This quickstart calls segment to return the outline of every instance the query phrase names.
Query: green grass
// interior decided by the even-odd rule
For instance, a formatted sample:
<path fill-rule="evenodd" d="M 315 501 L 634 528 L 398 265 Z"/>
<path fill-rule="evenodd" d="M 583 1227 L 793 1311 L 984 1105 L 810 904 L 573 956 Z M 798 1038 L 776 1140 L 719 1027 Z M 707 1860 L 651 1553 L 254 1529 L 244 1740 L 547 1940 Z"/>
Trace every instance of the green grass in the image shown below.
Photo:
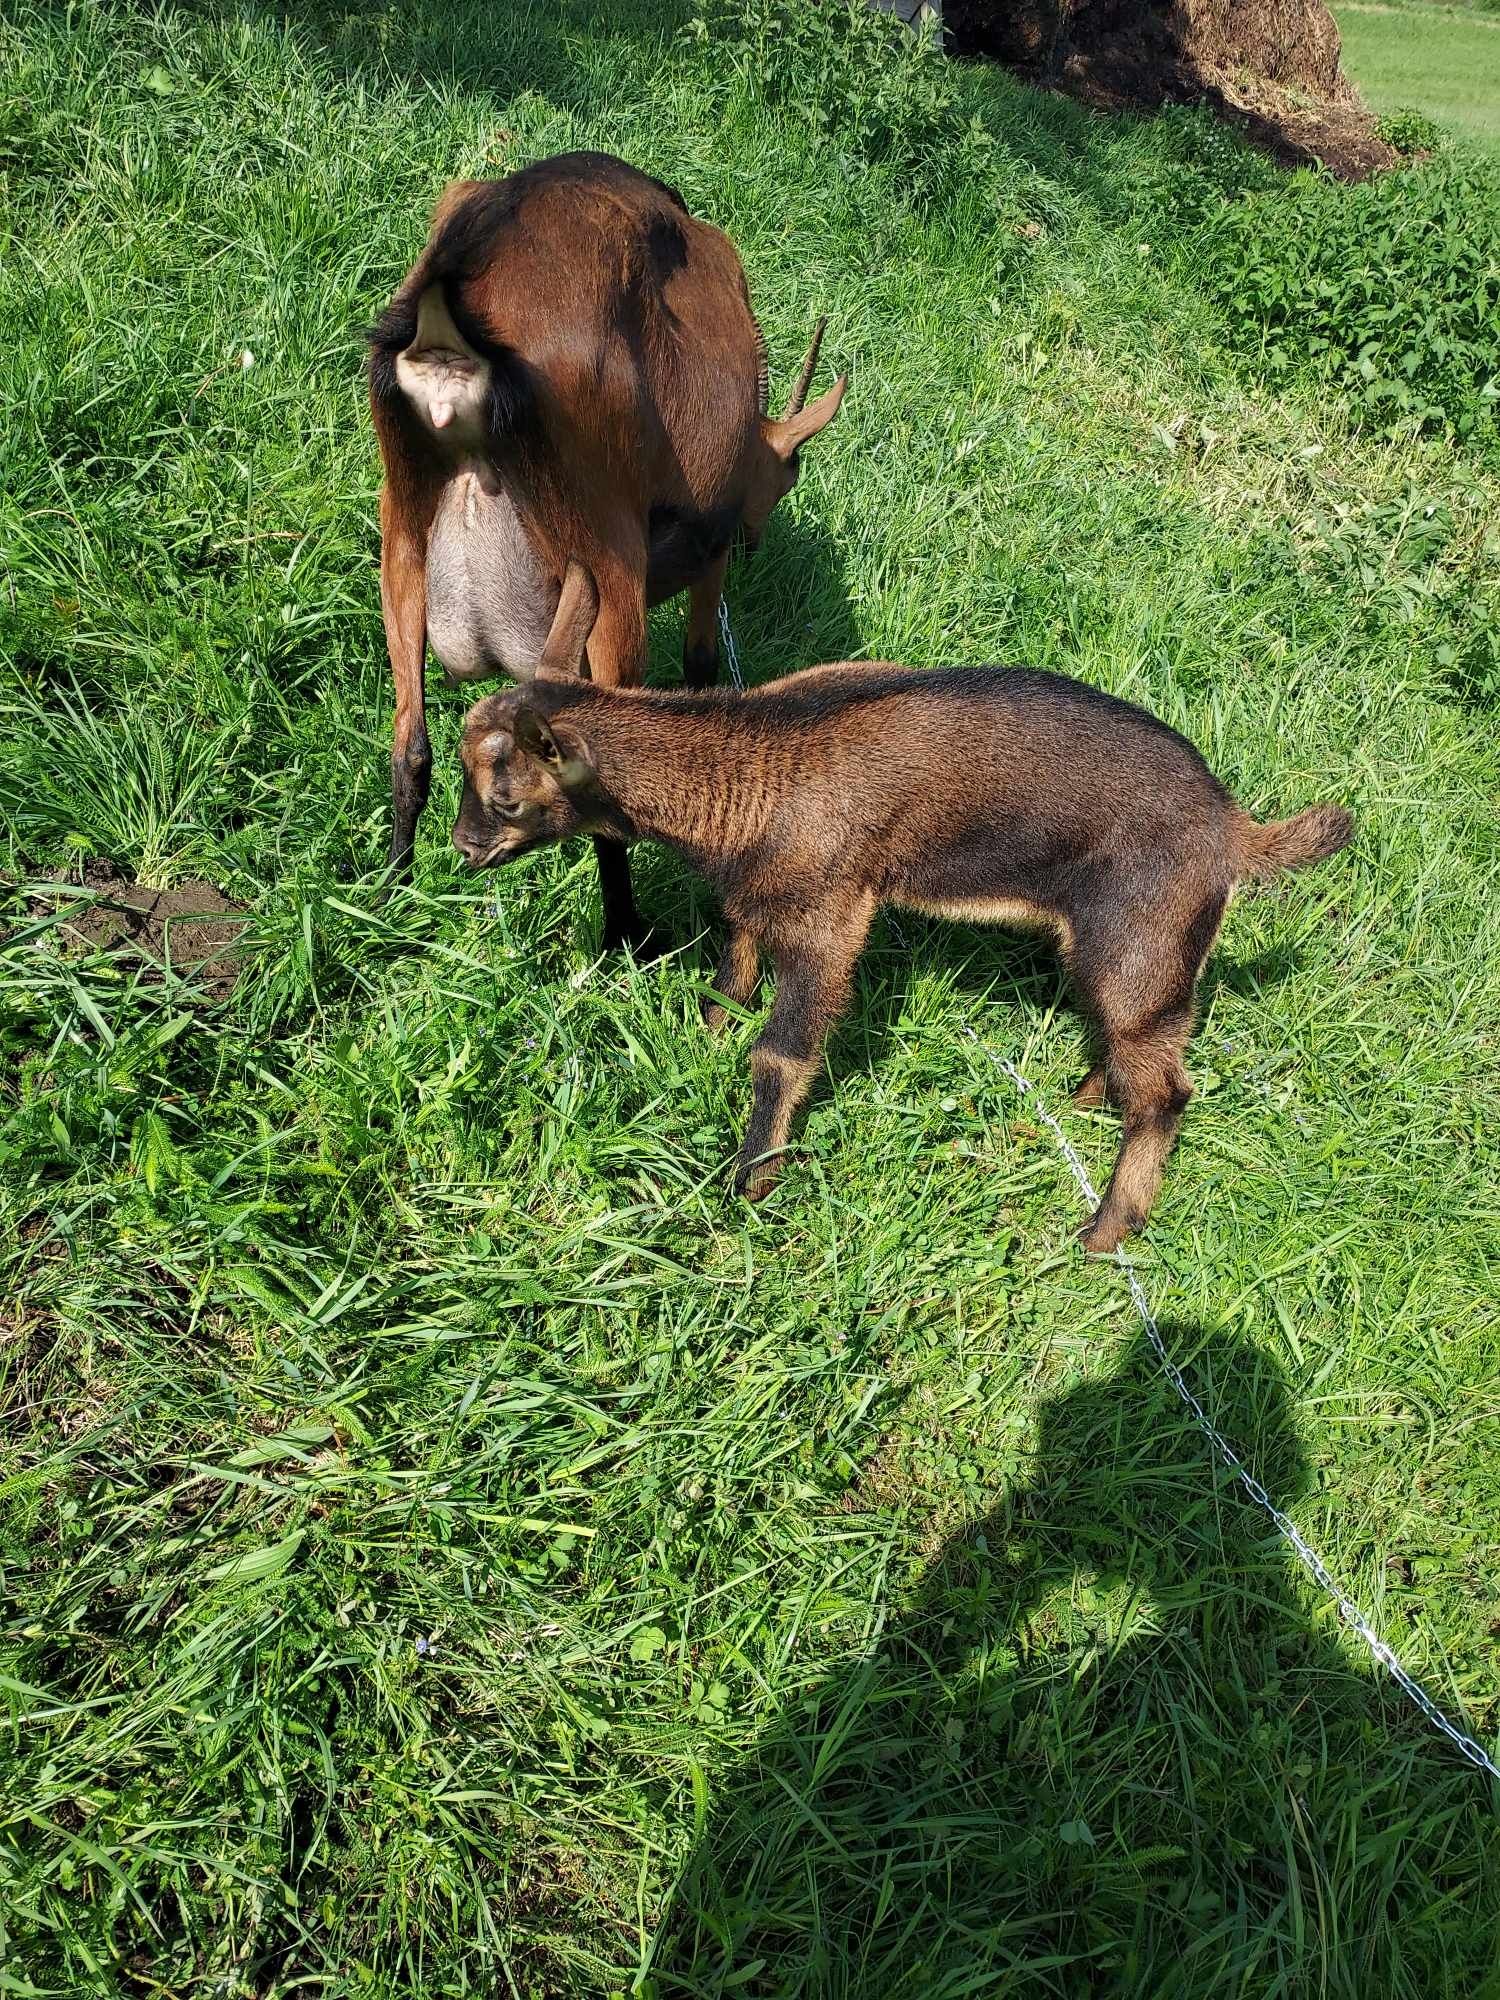
<path fill-rule="evenodd" d="M 412 256 L 443 180 L 597 143 L 664 174 L 737 238 L 782 382 L 820 309 L 852 392 L 729 602 L 755 677 L 838 656 L 1032 661 L 1149 702 L 1262 814 L 1340 797 L 1360 821 L 1345 857 L 1233 910 L 1207 980 L 1193 1103 L 1140 1263 L 1192 1381 L 1409 1664 L 1493 1744 L 1500 1729 L 1500 1344 L 1495 634 L 1500 613 L 1496 470 L 1435 438 L 1377 436 L 1340 402 L 1266 393 L 1194 280 L 1194 238 L 1166 198 L 1196 125 L 1111 123 L 978 70 L 926 87 L 834 64 L 805 119 L 669 6 L 261 9 L 10 6 L 0 27 L 0 340 L 4 838 L 0 1626 L 9 1723 L 0 1748 L 0 1992 L 15 1996 L 724 1995 L 1404 1999 L 1496 1993 L 1497 1799 L 1379 1675 L 1206 1455 L 1144 1358 L 1119 1273 L 1076 1252 L 1079 1199 L 1045 1131 L 963 1028 L 1020 1062 L 1056 1108 L 1083 1067 L 1081 1028 L 1040 945 L 933 923 L 877 935 L 792 1170 L 763 1212 L 737 1206 L 721 1179 L 749 1096 L 743 1042 L 696 1026 L 715 930 L 707 893 L 662 855 L 641 857 L 642 899 L 681 947 L 649 970 L 598 959 L 591 860 L 571 850 L 477 881 L 449 849 L 459 697 L 434 693 L 437 782 L 413 885 L 382 900 L 388 710 L 360 334 Z M 96 854 L 160 881 L 207 875 L 250 907 L 245 974 L 227 1000 L 124 954 L 68 949 L 44 877 Z M 1096 1175 L 1117 1143 L 1109 1117 L 1065 1113 Z M 675 674 L 681 610 L 653 623 L 656 676 Z M 920 143 L 938 111 L 971 132 L 961 157 Z"/>
<path fill-rule="evenodd" d="M 1344 67 L 1373 109 L 1385 115 L 1410 107 L 1420 110 L 1454 132 L 1492 151 L 1500 150 L 1500 14 L 1426 6 L 1373 5 L 1347 0 L 1334 8 L 1342 42 Z"/>

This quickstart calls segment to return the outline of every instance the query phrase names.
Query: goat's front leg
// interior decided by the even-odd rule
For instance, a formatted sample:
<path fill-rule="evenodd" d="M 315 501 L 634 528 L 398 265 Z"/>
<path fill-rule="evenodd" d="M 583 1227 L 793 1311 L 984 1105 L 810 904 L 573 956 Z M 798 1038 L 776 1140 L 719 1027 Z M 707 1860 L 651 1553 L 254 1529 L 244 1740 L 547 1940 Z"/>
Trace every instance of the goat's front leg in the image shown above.
<path fill-rule="evenodd" d="M 718 616 L 728 559 L 727 549 L 690 588 L 688 614 L 684 645 L 683 682 L 685 687 L 695 689 L 713 687 L 717 681 L 719 669 Z"/>
<path fill-rule="evenodd" d="M 395 719 L 392 756 L 392 793 L 393 813 L 390 864 L 397 871 L 409 871 L 413 855 L 416 824 L 427 801 L 431 772 L 431 754 L 425 720 L 424 674 L 426 645 L 425 551 L 412 521 L 385 485 L 380 496 L 382 614 L 395 688 Z"/>
<path fill-rule="evenodd" d="M 713 983 L 715 992 L 738 1006 L 746 1006 L 753 996 L 760 977 L 760 952 L 757 938 L 746 930 L 732 923 Z M 718 999 L 705 999 L 702 1011 L 703 1022 L 711 1032 L 719 1032 L 731 1017 Z"/>
<path fill-rule="evenodd" d="M 827 1030 L 847 1007 L 852 989 L 853 969 L 866 938 L 874 907 L 869 905 L 834 922 L 809 923 L 771 939 L 771 952 L 777 978 L 777 996 L 765 1029 L 750 1053 L 753 1082 L 752 1110 L 735 1175 L 735 1189 L 753 1201 L 762 1198 L 777 1181 L 793 1117 L 808 1091 Z"/>
<path fill-rule="evenodd" d="M 611 553 L 594 560 L 593 568 L 599 595 L 598 613 L 587 647 L 589 678 L 603 687 L 638 687 L 644 684 L 647 655 L 645 584 L 645 542 L 622 554 Z M 596 835 L 594 844 L 600 884 L 603 919 L 602 944 L 606 952 L 630 945 L 638 948 L 646 942 L 647 930 L 634 901 L 628 854 L 622 842 Z"/>

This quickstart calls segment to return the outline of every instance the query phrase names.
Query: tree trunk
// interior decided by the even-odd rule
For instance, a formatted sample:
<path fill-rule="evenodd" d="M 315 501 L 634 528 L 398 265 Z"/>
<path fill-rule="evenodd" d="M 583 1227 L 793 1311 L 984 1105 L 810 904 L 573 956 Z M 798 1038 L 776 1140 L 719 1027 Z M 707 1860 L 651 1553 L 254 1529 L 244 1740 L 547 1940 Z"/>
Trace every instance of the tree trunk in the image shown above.
<path fill-rule="evenodd" d="M 954 54 L 996 58 L 1041 82 L 1106 106 L 1157 106 L 1165 102 L 1206 101 L 1289 164 L 1319 161 L 1346 177 L 1357 178 L 1393 161 L 1395 154 L 1377 135 L 1372 117 L 1341 69 L 1339 32 L 1324 0 L 945 0 L 944 24 Z"/>

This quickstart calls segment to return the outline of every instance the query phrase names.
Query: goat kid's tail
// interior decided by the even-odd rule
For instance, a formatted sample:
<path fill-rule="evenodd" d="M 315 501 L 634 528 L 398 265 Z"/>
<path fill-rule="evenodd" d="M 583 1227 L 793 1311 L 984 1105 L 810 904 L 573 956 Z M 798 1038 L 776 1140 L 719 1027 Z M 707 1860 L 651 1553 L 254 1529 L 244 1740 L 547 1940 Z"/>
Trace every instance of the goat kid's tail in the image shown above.
<path fill-rule="evenodd" d="M 1286 820 L 1263 824 L 1243 813 L 1237 829 L 1237 872 L 1240 878 L 1269 879 L 1285 871 L 1315 864 L 1343 849 L 1353 837 L 1354 823 L 1351 814 L 1340 805 L 1328 803 L 1313 806 Z"/>

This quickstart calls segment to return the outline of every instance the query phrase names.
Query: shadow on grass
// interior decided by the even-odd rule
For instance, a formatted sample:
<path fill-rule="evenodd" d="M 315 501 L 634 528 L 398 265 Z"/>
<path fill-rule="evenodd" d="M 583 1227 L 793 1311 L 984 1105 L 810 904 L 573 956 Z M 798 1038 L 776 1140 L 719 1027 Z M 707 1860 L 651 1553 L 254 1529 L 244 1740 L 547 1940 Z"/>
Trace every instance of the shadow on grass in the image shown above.
<path fill-rule="evenodd" d="M 716 1789 L 716 1803 L 655 1936 L 649 1990 L 661 2000 L 727 1995 L 859 2000 L 957 1994 L 1434 1994 L 1470 1991 L 1482 1927 L 1445 1924 L 1447 1898 L 1495 1895 L 1483 1872 L 1494 1833 L 1483 1784 L 1388 1687 L 1355 1670 L 1292 1589 L 1289 1554 L 1237 1485 L 1211 1467 L 1205 1444 L 1141 1339 L 1116 1370 L 1041 1405 L 1035 1477 L 944 1547 L 874 1650 L 814 1679 Z M 1246 1448 L 1273 1498 L 1293 1506 L 1309 1480 L 1277 1365 L 1245 1339 L 1177 1325 L 1165 1337 L 1223 1429 Z"/>
<path fill-rule="evenodd" d="M 964 1005 L 964 1019 L 976 1034 L 1015 1056 L 1024 1031 L 1019 1009 L 1032 1014 L 1056 1009 L 1073 1020 L 1078 1035 L 1077 1081 L 1081 1081 L 1097 1059 L 1093 1026 L 1078 1008 L 1072 983 L 1054 945 L 1042 936 L 1022 931 L 970 926 L 889 909 L 878 918 L 858 973 L 854 1006 L 830 1034 L 826 1062 L 818 1072 L 808 1102 L 811 1108 L 836 1092 L 841 1078 L 858 1069 L 876 1070 L 889 1053 L 908 1008 L 912 984 L 923 972 L 948 973 Z M 1197 1039 L 1217 989 L 1252 998 L 1295 974 L 1299 961 L 1293 949 L 1280 947 L 1247 960 L 1211 957 L 1200 988 L 1197 1032 L 1187 1047 L 1187 1067 L 1192 1075 Z M 712 979 L 721 927 L 704 911 L 701 976 Z"/>
<path fill-rule="evenodd" d="M 586 119 L 608 112 L 619 81 L 611 55 L 639 79 L 681 46 L 696 46 L 693 20 L 716 11 L 701 0 L 510 0 L 501 8 L 489 0 L 431 0 L 422 8 L 393 8 L 388 0 L 302 0 L 296 7 L 262 0 L 258 11 L 291 31 L 352 78 L 368 85 L 383 71 L 418 86 L 455 84 L 509 101 L 529 90 Z M 1127 152 L 1130 131 L 1151 114 L 1135 106 L 1121 111 L 1085 104 L 1027 82 L 999 67 L 964 65 L 988 88 L 991 138 L 1018 164 L 1033 168 L 1118 217 L 1129 205 Z M 238 16 L 245 10 L 241 0 L 198 0 L 204 12 Z"/>

